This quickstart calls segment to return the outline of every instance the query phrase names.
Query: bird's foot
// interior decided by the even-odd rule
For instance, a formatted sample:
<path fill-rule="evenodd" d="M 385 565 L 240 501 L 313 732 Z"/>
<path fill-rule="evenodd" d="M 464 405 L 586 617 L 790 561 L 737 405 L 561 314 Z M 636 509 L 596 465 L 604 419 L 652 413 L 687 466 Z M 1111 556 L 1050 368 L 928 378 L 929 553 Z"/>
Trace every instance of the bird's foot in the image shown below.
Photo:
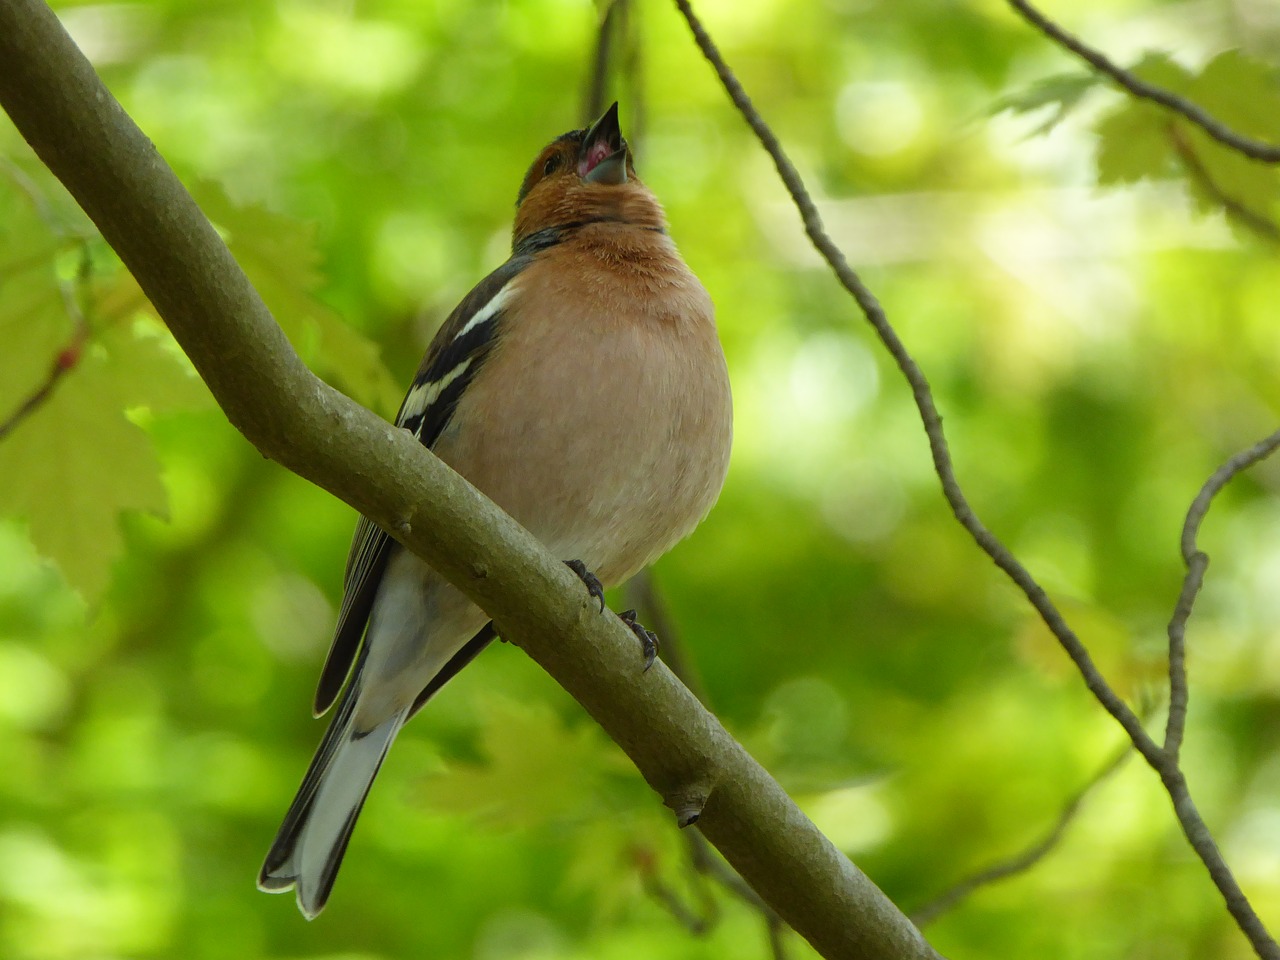
<path fill-rule="evenodd" d="M 637 621 L 637 611 L 633 609 L 622 612 L 618 615 L 621 620 L 635 635 L 640 641 L 644 658 L 644 666 L 643 671 L 647 672 L 653 664 L 657 656 L 659 648 L 659 641 L 657 635 Z"/>
<path fill-rule="evenodd" d="M 587 568 L 582 560 L 564 560 L 565 565 L 582 581 L 587 588 L 590 595 L 598 600 L 601 612 L 605 611 L 605 599 L 603 585 L 596 575 Z"/>

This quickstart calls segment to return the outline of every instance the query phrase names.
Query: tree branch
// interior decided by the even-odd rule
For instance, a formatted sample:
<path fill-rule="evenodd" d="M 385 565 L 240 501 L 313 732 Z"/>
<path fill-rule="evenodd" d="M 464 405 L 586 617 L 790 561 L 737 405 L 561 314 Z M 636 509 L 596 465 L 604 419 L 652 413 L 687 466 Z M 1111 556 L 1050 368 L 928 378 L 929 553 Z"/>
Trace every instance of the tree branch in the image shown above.
<path fill-rule="evenodd" d="M 1189 507 L 1184 523 L 1180 541 L 1181 553 L 1187 569 L 1173 615 L 1168 626 L 1170 702 L 1163 750 L 1176 766 L 1185 730 L 1189 695 L 1185 662 L 1185 631 L 1209 563 L 1209 557 L 1197 547 L 1199 529 L 1214 499 L 1224 486 L 1239 474 L 1272 454 L 1280 445 L 1280 429 L 1249 448 L 1231 457 L 1210 476 Z"/>
<path fill-rule="evenodd" d="M 688 22 L 698 45 L 719 76 L 727 92 L 771 157 L 801 216 L 807 236 L 857 304 L 909 384 L 927 435 L 932 459 L 945 496 L 955 516 L 987 555 L 1019 586 L 1076 665 L 1091 692 L 1124 729 L 1143 755 L 1157 756 L 1159 748 L 1143 728 L 1139 719 L 1108 685 L 1084 646 L 1040 585 L 974 513 L 957 480 L 942 422 L 927 379 L 900 339 L 874 294 L 868 289 L 826 232 L 822 220 L 796 169 L 695 16 L 687 0 L 675 1 Z"/>
<path fill-rule="evenodd" d="M 942 423 L 928 381 L 888 320 L 878 300 L 852 268 L 826 232 L 818 212 L 800 176 L 686 0 L 675 0 L 705 58 L 713 66 L 726 92 L 771 157 L 803 221 L 808 238 L 855 301 L 908 382 L 926 432 L 935 469 L 953 514 L 984 552 L 1018 586 L 1080 672 L 1090 692 L 1125 731 L 1136 749 L 1161 777 L 1182 830 L 1221 893 L 1226 906 L 1259 957 L 1269 960 L 1280 960 L 1280 947 L 1268 932 L 1232 874 L 1193 801 L 1178 762 L 1147 733 L 1141 721 L 1102 676 L 1086 648 L 1039 583 L 1001 541 L 976 516 L 957 480 Z"/>
<path fill-rule="evenodd" d="M 771 778 L 661 664 L 642 673 L 632 633 L 613 616 L 601 616 L 578 579 L 531 536 L 401 429 L 397 429 L 321 382 L 305 368 L 217 234 L 156 150 L 110 94 L 44 2 L 8 0 L 0 5 L 0 102 L 37 153 L 83 207 L 138 281 L 234 425 L 266 456 L 323 487 L 368 516 L 452 581 L 567 690 L 626 752 L 669 808 L 700 810 L 699 829 L 785 920 L 827 958 L 932 958 L 938 956 L 901 912 L 819 832 Z"/>
<path fill-rule="evenodd" d="M 1280 163 L 1280 146 L 1246 137 L 1234 131 L 1191 101 L 1145 81 L 1117 65 L 1105 56 L 1059 26 L 1025 0 L 1008 0 L 1011 7 L 1048 38 L 1085 61 L 1098 71 L 1109 77 L 1135 97 L 1162 105 L 1202 128 L 1210 137 L 1252 159 L 1269 164 Z"/>

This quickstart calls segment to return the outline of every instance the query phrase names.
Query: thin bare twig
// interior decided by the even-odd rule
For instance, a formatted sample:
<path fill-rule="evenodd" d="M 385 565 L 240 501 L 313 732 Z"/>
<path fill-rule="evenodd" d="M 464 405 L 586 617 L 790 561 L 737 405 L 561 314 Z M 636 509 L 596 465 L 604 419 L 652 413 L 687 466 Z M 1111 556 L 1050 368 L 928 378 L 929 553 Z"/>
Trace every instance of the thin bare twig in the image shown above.
<path fill-rule="evenodd" d="M 874 294 L 869 290 L 825 231 L 822 220 L 796 169 L 695 16 L 687 0 L 675 0 L 705 57 L 711 62 L 730 97 L 773 160 L 777 170 L 800 213 L 807 236 L 857 304 L 907 380 L 927 434 L 935 470 L 954 515 L 991 559 L 1019 586 L 1070 656 L 1082 675 L 1088 688 L 1124 729 L 1144 756 L 1158 757 L 1160 749 L 1131 710 L 1108 685 L 1085 648 L 1041 586 L 1002 543 L 983 524 L 972 509 L 957 480 L 941 420 L 928 380 L 900 339 Z"/>
<path fill-rule="evenodd" d="M 662 879 L 651 854 L 642 851 L 637 853 L 637 865 L 644 891 L 660 905 L 683 927 L 696 936 L 706 935 L 719 921 L 719 907 L 706 882 L 713 882 L 724 888 L 763 917 L 773 960 L 786 960 L 787 954 L 785 939 L 786 924 L 735 871 L 716 857 L 705 839 L 695 829 L 682 834 L 686 839 L 690 862 L 694 866 L 695 894 L 700 902 L 695 908 Z"/>
<path fill-rule="evenodd" d="M 766 927 L 774 960 L 787 960 L 788 954 L 785 939 L 786 932 L 788 928 L 784 921 L 773 912 L 766 916 Z"/>
<path fill-rule="evenodd" d="M 631 0 L 609 0 L 598 25 L 591 69 L 585 85 L 583 118 L 588 123 L 600 115 L 608 102 L 607 91 L 611 73 L 614 78 L 617 99 L 626 101 L 627 106 L 625 127 L 634 153 L 644 138 L 647 112 L 645 107 L 644 86 L 639 80 L 643 47 L 639 34 L 640 24 Z"/>
<path fill-rule="evenodd" d="M 1135 97 L 1159 104 L 1176 113 L 1203 129 L 1210 137 L 1252 159 L 1269 164 L 1280 163 L 1280 146 L 1249 138 L 1232 130 L 1193 102 L 1141 79 L 1117 65 L 1105 56 L 1059 26 L 1025 0 L 1008 0 L 1010 6 L 1028 22 L 1053 41 L 1087 62 L 1095 69 L 1109 77 Z"/>
<path fill-rule="evenodd" d="M 7 418 L 0 422 L 0 441 L 4 440 L 16 427 L 39 409 L 52 395 L 58 384 L 77 364 L 81 353 L 83 338 L 77 335 L 71 343 L 59 352 L 52 363 L 44 380 L 19 405 Z"/>
<path fill-rule="evenodd" d="M 1066 802 L 1052 826 L 1043 836 L 1021 851 L 965 878 L 913 911 L 909 916 L 916 925 L 922 928 L 953 908 L 982 887 L 1030 870 L 1056 848 L 1091 793 L 1121 767 L 1133 752 L 1131 745 L 1127 745 L 1101 768 Z"/>
<path fill-rule="evenodd" d="M 718 919 L 715 912 L 704 907 L 703 911 L 699 912 L 689 905 L 669 886 L 662 880 L 655 869 L 648 867 L 640 870 L 642 885 L 646 893 L 657 902 L 683 927 L 695 936 L 703 936 L 709 931 Z"/>
<path fill-rule="evenodd" d="M 1208 196 L 1221 207 L 1229 218 L 1262 238 L 1273 243 L 1280 243 L 1280 225 L 1224 191 L 1213 178 L 1202 162 L 1182 129 L 1171 121 L 1167 131 L 1175 151 L 1192 181 Z"/>
<path fill-rule="evenodd" d="M 1210 558 L 1197 546 L 1198 531 L 1216 496 L 1234 477 L 1272 454 L 1280 445 L 1280 429 L 1247 449 L 1231 457 L 1211 475 L 1192 502 L 1183 525 L 1180 544 L 1182 556 L 1187 569 L 1174 613 L 1168 626 L 1170 703 L 1163 748 L 1172 762 L 1177 762 L 1185 730 L 1189 694 L 1185 662 L 1185 636 L 1186 626 L 1203 581 Z"/>
<path fill-rule="evenodd" d="M 888 320 L 878 300 L 852 268 L 826 232 L 816 208 L 800 176 L 686 0 L 675 0 L 705 58 L 712 65 L 727 93 L 773 161 L 800 214 L 809 239 L 856 302 L 908 382 L 927 435 L 935 469 L 952 512 L 976 543 L 1023 592 L 1075 665 L 1091 693 L 1124 730 L 1137 750 L 1161 777 L 1185 836 L 1204 864 L 1234 918 L 1258 955 L 1266 960 L 1280 960 L 1280 947 L 1267 931 L 1226 864 L 1191 797 L 1179 764 L 1146 731 L 1140 719 L 1105 680 L 1086 648 L 1039 583 L 998 538 L 977 517 L 958 483 L 942 424 L 928 381 Z"/>

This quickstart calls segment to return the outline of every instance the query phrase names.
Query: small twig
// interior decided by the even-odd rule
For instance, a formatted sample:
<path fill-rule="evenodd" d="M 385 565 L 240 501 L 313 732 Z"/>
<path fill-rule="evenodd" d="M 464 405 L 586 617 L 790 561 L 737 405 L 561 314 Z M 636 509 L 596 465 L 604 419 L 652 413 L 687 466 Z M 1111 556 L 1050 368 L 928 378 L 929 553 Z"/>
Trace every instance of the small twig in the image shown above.
<path fill-rule="evenodd" d="M 1144 756 L 1157 758 L 1160 749 L 1131 710 L 1108 685 L 1086 649 L 1041 586 L 975 514 L 957 480 L 949 448 L 929 382 L 889 322 L 880 303 L 849 264 L 824 229 L 822 220 L 796 169 L 692 11 L 687 0 L 675 0 L 704 55 L 713 66 L 727 92 L 775 163 L 777 170 L 800 213 L 807 236 L 857 304 L 907 380 L 927 434 L 935 470 L 954 515 L 991 559 L 1019 586 L 1076 665 L 1091 692 L 1124 729 Z"/>
<path fill-rule="evenodd" d="M 695 831 L 687 831 L 684 835 L 687 839 L 690 861 L 695 868 L 694 880 L 708 879 L 717 883 L 736 896 L 764 918 L 773 960 L 786 960 L 787 954 L 785 939 L 786 923 L 729 867 L 715 857 L 705 839 Z M 695 936 L 703 936 L 719 922 L 719 908 L 709 889 L 701 883 L 696 884 L 701 909 L 692 907 L 661 879 L 651 853 L 639 852 L 636 859 L 644 891 L 657 902 L 682 926 Z"/>
<path fill-rule="evenodd" d="M 1249 448 L 1231 457 L 1210 476 L 1189 507 L 1183 526 L 1180 543 L 1182 556 L 1187 569 L 1173 615 L 1168 626 L 1170 702 L 1163 749 L 1176 766 L 1185 730 L 1189 694 L 1185 661 L 1185 631 L 1210 559 L 1197 545 L 1198 531 L 1216 496 L 1234 477 L 1272 454 L 1280 445 L 1280 429 Z"/>
<path fill-rule="evenodd" d="M 628 140 L 636 155 L 643 156 L 643 144 L 646 138 L 648 116 L 646 86 L 643 81 L 643 66 L 644 44 L 641 34 L 642 24 L 634 3 L 629 0 L 618 0 L 621 7 L 619 29 L 623 47 L 620 68 L 628 105 Z"/>
<path fill-rule="evenodd" d="M 1263 238 L 1273 243 L 1280 243 L 1280 225 L 1226 193 L 1214 180 L 1197 155 L 1192 145 L 1175 123 L 1169 123 L 1169 136 L 1176 152 L 1190 178 L 1216 203 L 1222 208 L 1229 218 Z"/>
<path fill-rule="evenodd" d="M 609 0 L 600 19 L 591 67 L 585 87 L 583 115 L 587 123 L 598 117 L 608 103 L 607 92 L 609 75 L 614 74 L 618 100 L 625 100 L 627 139 L 635 153 L 644 139 L 646 112 L 643 84 L 638 80 L 641 69 L 642 47 L 639 36 L 639 24 L 631 0 Z"/>
<path fill-rule="evenodd" d="M 857 304 L 908 382 L 927 435 L 935 469 L 953 514 L 984 552 L 1018 586 L 1075 665 L 1091 693 L 1124 730 L 1137 750 L 1159 775 L 1171 799 L 1180 826 L 1221 893 L 1226 906 L 1260 958 L 1280 960 L 1280 948 L 1263 925 L 1221 855 L 1191 797 L 1179 764 L 1146 731 L 1140 719 L 1105 680 L 1086 648 L 1039 583 L 1002 542 L 977 517 L 958 483 L 941 420 L 928 381 L 888 320 L 880 303 L 852 268 L 826 232 L 816 208 L 799 175 L 769 126 L 763 120 L 686 0 L 675 0 L 705 58 L 713 66 L 726 92 L 771 157 L 800 214 L 809 239 Z"/>
<path fill-rule="evenodd" d="M 52 395 L 57 385 L 77 364 L 81 355 L 84 339 L 78 330 L 71 342 L 58 353 L 51 365 L 48 374 L 32 393 L 23 400 L 10 416 L 0 422 L 0 441 L 4 440 L 15 428 L 43 405 Z"/>
<path fill-rule="evenodd" d="M 1025 0 L 1008 0 L 1009 4 L 1028 22 L 1050 39 L 1082 59 L 1114 81 L 1137 98 L 1156 103 L 1173 111 L 1200 127 L 1212 138 L 1250 158 L 1265 163 L 1280 163 L 1280 146 L 1249 138 L 1232 130 L 1196 104 L 1169 91 L 1149 83 L 1117 65 L 1105 56 L 1059 26 Z"/>
<path fill-rule="evenodd" d="M 696 831 L 686 831 L 682 835 L 686 837 L 691 861 L 698 872 L 714 879 L 741 900 L 751 906 L 762 911 L 768 910 L 768 905 L 738 874 L 714 855 L 704 837 Z"/>
<path fill-rule="evenodd" d="M 785 939 L 785 935 L 788 928 L 784 921 L 774 913 L 768 913 L 766 917 L 766 928 L 769 939 L 771 950 L 774 960 L 787 960 L 788 954 Z"/>
<path fill-rule="evenodd" d="M 627 0 L 609 0 L 601 17 L 597 33 L 591 71 L 588 77 L 584 101 L 583 117 L 586 122 L 590 122 L 601 115 L 605 107 L 606 86 L 613 49 L 619 32 L 618 26 L 620 9 L 626 4 Z"/>
<path fill-rule="evenodd" d="M 685 903 L 683 899 L 659 877 L 656 869 L 648 867 L 640 870 L 642 885 L 646 893 L 661 905 L 682 926 L 696 936 L 703 936 L 711 929 L 716 919 L 713 913 L 699 913 Z"/>
<path fill-rule="evenodd" d="M 1131 745 L 1127 745 L 1101 768 L 1066 802 L 1053 825 L 1043 836 L 1021 851 L 965 878 L 912 912 L 909 916 L 917 926 L 922 928 L 953 908 L 982 887 L 1030 870 L 1057 847 L 1089 795 L 1101 784 L 1120 768 L 1133 752 Z"/>

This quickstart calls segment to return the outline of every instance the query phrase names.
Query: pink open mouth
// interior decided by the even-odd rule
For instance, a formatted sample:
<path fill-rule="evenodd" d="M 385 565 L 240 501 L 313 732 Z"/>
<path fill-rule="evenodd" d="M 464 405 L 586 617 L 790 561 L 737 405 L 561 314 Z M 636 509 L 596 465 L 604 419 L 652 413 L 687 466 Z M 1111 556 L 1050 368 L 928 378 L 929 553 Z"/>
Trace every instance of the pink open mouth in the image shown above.
<path fill-rule="evenodd" d="M 612 155 L 613 152 L 605 140 L 599 140 L 589 148 L 586 155 L 580 163 L 579 170 L 579 175 L 584 176 L 588 173 L 603 160 Z"/>

